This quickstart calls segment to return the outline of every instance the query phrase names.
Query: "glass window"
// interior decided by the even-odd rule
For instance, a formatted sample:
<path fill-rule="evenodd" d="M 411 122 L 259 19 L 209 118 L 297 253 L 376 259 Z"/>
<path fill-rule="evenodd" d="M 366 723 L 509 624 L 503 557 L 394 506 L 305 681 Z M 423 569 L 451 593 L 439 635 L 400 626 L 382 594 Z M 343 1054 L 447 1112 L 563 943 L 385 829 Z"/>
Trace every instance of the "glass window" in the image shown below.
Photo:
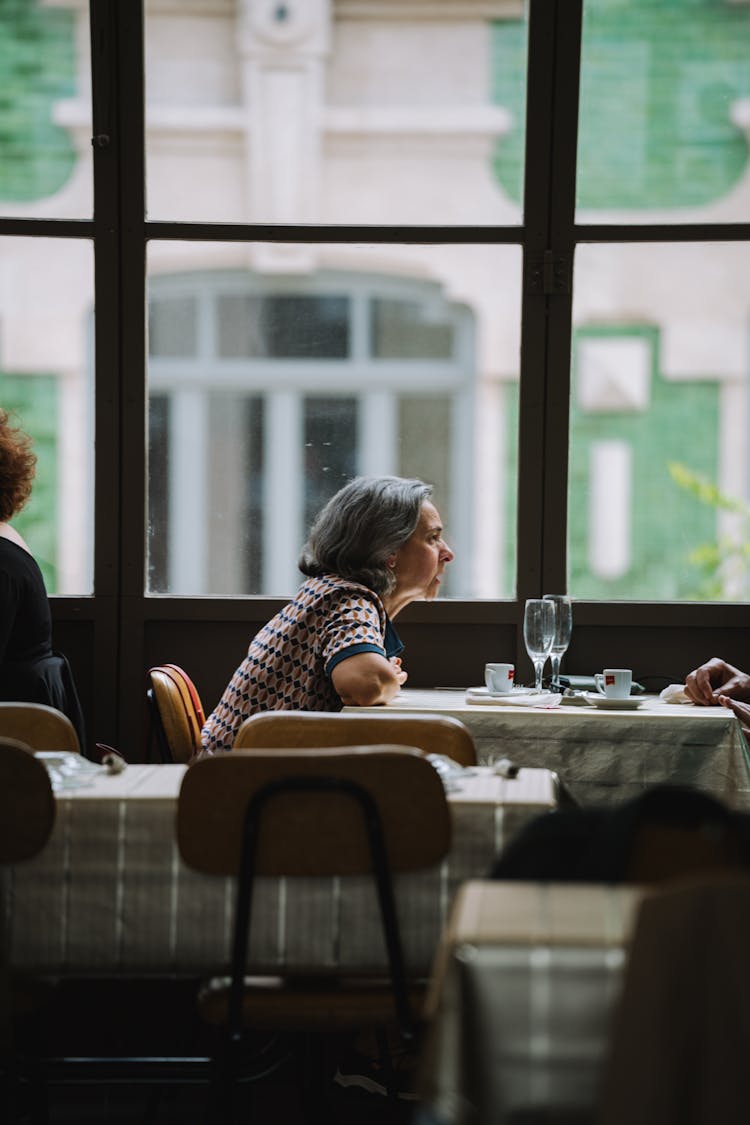
<path fill-rule="evenodd" d="M 511 596 L 514 582 L 520 278 L 521 255 L 518 247 L 388 247 L 365 246 L 304 248 L 307 269 L 281 277 L 265 269 L 268 246 L 205 245 L 206 260 L 225 268 L 195 270 L 197 248 L 184 244 L 185 270 L 166 274 L 158 267 L 164 247 L 150 243 L 149 299 L 152 334 L 149 351 L 149 593 L 288 595 L 298 584 L 297 558 L 313 515 L 345 481 L 358 474 L 415 474 L 430 482 L 457 556 L 446 592 L 455 596 Z M 170 334 L 158 322 L 192 301 L 198 338 L 182 357 L 162 344 Z M 195 511 L 209 511 L 210 535 L 192 548 Z M 501 277 L 505 300 L 500 308 L 488 295 L 487 276 Z M 166 252 L 173 270 L 182 244 L 171 242 Z M 241 270 L 236 263 L 249 258 L 259 265 Z M 456 290 L 465 296 L 460 304 L 447 295 Z M 419 259 L 421 280 L 413 279 Z M 340 268 L 348 256 L 351 270 Z"/>
<path fill-rule="evenodd" d="M 79 86 L 89 69 L 88 3 L 64 6 L 44 4 L 38 0 L 18 0 L 0 5 L 0 132 L 0 213 L 7 216 L 73 218 L 91 217 L 93 200 L 90 94 Z"/>
<path fill-rule="evenodd" d="M 579 247 L 576 260 L 569 494 L 568 558 L 570 591 L 578 598 L 745 600 L 750 596 L 750 560 L 745 546 L 750 538 L 750 362 L 747 343 L 749 323 L 744 279 L 750 268 L 750 247 L 744 244 L 607 245 Z"/>
<path fill-rule="evenodd" d="M 577 193 L 578 221 L 602 219 L 614 222 L 737 221 L 747 219 L 748 140 L 750 136 L 750 69 L 747 64 L 750 35 L 750 7 L 742 3 L 717 3 L 713 0 L 584 0 Z"/>
<path fill-rule="evenodd" d="M 33 437 L 38 458 L 36 479 L 29 503 L 13 522 L 26 539 L 42 569 L 50 594 L 91 594 L 93 587 L 93 470 L 92 396 L 89 367 L 93 293 L 92 246 L 87 242 L 38 238 L 3 238 L 0 247 L 0 405 L 12 413 L 18 425 Z"/>
<path fill-rule="evenodd" d="M 526 25 L 523 1 L 487 0 L 480 5 L 416 3 L 409 6 L 326 2 L 178 5 L 146 0 L 147 194 L 151 219 L 250 222 L 334 224 L 359 223 L 516 224 L 520 222 L 525 117 Z"/>
<path fill-rule="evenodd" d="M 450 358 L 453 353 L 453 333 L 451 323 L 440 320 L 440 311 L 430 310 L 429 306 L 412 301 L 375 298 L 371 304 L 373 354 L 381 358 Z"/>
<path fill-rule="evenodd" d="M 218 300 L 218 339 L 221 358 L 264 357 L 309 359 L 346 357 L 349 346 L 349 316 L 347 298 L 333 295 L 307 297 L 295 295 L 273 294 L 262 296 L 221 295 Z"/>

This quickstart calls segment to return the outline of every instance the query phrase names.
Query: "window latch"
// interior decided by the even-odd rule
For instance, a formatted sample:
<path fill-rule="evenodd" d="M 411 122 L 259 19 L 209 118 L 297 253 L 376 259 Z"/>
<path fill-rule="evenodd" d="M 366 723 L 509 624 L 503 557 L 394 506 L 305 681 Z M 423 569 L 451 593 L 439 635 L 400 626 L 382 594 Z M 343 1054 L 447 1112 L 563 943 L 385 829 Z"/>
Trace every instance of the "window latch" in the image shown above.
<path fill-rule="evenodd" d="M 569 256 L 555 254 L 550 250 L 546 250 L 542 256 L 531 260 L 528 272 L 527 293 L 534 295 L 562 295 L 569 294 L 571 290 L 571 260 Z"/>

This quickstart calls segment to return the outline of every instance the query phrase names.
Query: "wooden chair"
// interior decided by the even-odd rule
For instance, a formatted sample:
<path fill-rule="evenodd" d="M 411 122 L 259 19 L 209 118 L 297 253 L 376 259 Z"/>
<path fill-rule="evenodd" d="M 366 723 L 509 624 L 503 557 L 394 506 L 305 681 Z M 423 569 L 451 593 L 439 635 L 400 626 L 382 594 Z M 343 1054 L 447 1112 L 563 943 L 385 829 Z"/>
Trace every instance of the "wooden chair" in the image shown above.
<path fill-rule="evenodd" d="M 22 702 L 0 702 L 0 737 L 20 740 L 36 751 L 63 751 L 80 753 L 80 745 L 74 726 L 65 714 L 45 704 Z"/>
<path fill-rule="evenodd" d="M 2 736 L 0 740 L 0 864 L 17 864 L 31 859 L 43 849 L 50 837 L 54 823 L 56 806 L 48 772 L 29 745 L 16 739 Z M 0 1115 L 3 1119 L 15 1120 L 22 1089 L 30 1088 L 34 1120 L 46 1120 L 46 1102 L 42 1085 L 38 1082 L 33 1062 L 16 1057 L 14 1038 L 14 1020 L 34 1015 L 46 1000 L 46 990 L 36 981 L 17 978 L 9 968 L 0 936 Z"/>
<path fill-rule="evenodd" d="M 43 764 L 35 757 L 31 746 L 16 739 L 0 736 L 0 863 L 7 864 L 20 862 L 31 858 L 43 848 L 50 836 L 55 819 L 55 802 L 49 775 Z"/>
<path fill-rule="evenodd" d="M 186 763 L 201 750 L 201 731 L 205 721 L 204 713 L 199 694 L 193 682 L 184 670 L 172 663 L 152 667 L 147 674 L 147 697 L 150 707 L 152 730 L 160 758 L 165 763 Z"/>
<path fill-rule="evenodd" d="M 220 1073 L 225 1102 L 237 1076 L 243 1029 L 302 1032 L 308 1053 L 324 1042 L 318 1033 L 354 1029 L 381 1029 L 395 1023 L 406 1041 L 414 1037 L 421 1011 L 422 983 L 407 981 L 391 874 L 431 867 L 442 860 L 450 848 L 450 817 L 444 789 L 437 772 L 419 751 L 395 746 L 358 747 L 346 749 L 240 751 L 196 762 L 184 777 L 178 804 L 177 841 L 185 864 L 205 874 L 237 877 L 238 885 L 230 977 L 202 991 L 200 1007 L 205 1020 L 225 1030 L 226 1044 Z M 303 980 L 281 969 L 278 976 L 245 978 L 246 967 L 253 964 L 253 949 L 248 949 L 254 876 L 344 876 L 370 874 L 376 885 L 389 972 L 336 976 L 328 966 L 306 969 Z M 318 1078 L 325 1078 L 322 1060 L 317 1060 Z"/>
<path fill-rule="evenodd" d="M 386 713 L 382 715 L 367 715 L 294 711 L 273 711 L 256 714 L 244 721 L 237 734 L 234 749 L 277 748 L 297 749 L 380 744 L 391 744 L 416 748 L 427 754 L 432 753 L 449 757 L 463 766 L 477 765 L 476 747 L 470 732 L 459 720 L 449 716 L 409 715 Z"/>

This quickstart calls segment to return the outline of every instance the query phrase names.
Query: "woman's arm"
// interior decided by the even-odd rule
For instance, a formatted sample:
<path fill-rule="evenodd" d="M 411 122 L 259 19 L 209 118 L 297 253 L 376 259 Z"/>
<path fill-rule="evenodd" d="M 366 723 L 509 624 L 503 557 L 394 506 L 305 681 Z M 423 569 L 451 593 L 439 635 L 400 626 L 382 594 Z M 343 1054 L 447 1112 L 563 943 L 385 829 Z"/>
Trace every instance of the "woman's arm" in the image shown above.
<path fill-rule="evenodd" d="M 385 704 L 395 697 L 408 674 L 400 670 L 400 665 L 375 652 L 364 652 L 347 657 L 339 661 L 332 670 L 331 675 L 333 686 L 345 705 L 358 706 L 369 706 Z"/>

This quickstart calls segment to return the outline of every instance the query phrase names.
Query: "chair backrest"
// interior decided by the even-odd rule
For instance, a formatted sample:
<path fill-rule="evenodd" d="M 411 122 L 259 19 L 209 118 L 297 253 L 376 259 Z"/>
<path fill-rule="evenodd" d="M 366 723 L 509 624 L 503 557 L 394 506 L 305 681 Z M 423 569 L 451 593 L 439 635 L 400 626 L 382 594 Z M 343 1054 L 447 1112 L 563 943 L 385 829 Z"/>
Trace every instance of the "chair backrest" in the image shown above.
<path fill-rule="evenodd" d="M 32 748 L 21 741 L 0 736 L 0 863 L 14 863 L 31 858 L 43 848 L 50 836 L 55 819 L 55 803 L 50 778 L 42 762 L 35 758 Z"/>
<path fill-rule="evenodd" d="M 0 702 L 0 736 L 19 740 L 27 744 L 35 751 L 63 751 L 80 753 L 80 744 L 73 724 L 65 714 L 45 704 L 24 702 Z"/>
<path fill-rule="evenodd" d="M 410 715 L 390 713 L 379 714 L 333 713 L 293 711 L 261 712 L 246 719 L 237 732 L 234 749 L 275 748 L 301 749 L 325 746 L 334 747 L 380 744 L 401 745 L 448 757 L 466 767 L 477 763 L 476 749 L 471 733 L 461 721 L 450 716 Z"/>
<path fill-rule="evenodd" d="M 746 1049 L 750 1036 L 750 964 L 746 955 L 750 938 L 750 878 L 727 873 L 674 881 L 641 901 L 626 965 L 620 997 L 612 1021 L 600 1084 L 599 1125 L 695 1125 L 706 1122 L 741 1125 L 747 1121 L 750 1086 Z"/>
<path fill-rule="evenodd" d="M 185 773 L 178 802 L 177 842 L 185 863 L 203 873 L 239 876 L 233 944 L 228 1032 L 235 1035 L 241 1024 L 242 995 L 251 926 L 252 891 L 255 875 L 290 876 L 372 875 L 376 888 L 389 969 L 394 1009 L 403 1036 L 412 1037 L 416 1024 L 410 1003 L 391 872 L 416 870 L 439 863 L 450 847 L 450 818 L 445 792 L 436 770 L 418 750 L 391 746 L 370 746 L 344 749 L 245 751 L 199 760 Z"/>
<path fill-rule="evenodd" d="M 201 730 L 205 722 L 202 704 L 196 687 L 185 671 L 176 665 L 168 663 L 152 667 L 147 674 L 148 687 L 147 695 L 151 708 L 152 726 L 163 761 L 184 763 L 201 750 Z"/>
<path fill-rule="evenodd" d="M 419 751 L 398 746 L 361 746 L 347 749 L 319 748 L 314 755 L 305 750 L 239 751 L 195 762 L 183 779 L 178 805 L 177 838 L 182 857 L 188 865 L 207 874 L 230 875 L 239 872 L 245 812 L 251 799 L 264 787 L 289 778 L 311 781 L 311 791 L 317 779 L 335 777 L 355 782 L 374 797 L 383 826 L 392 871 L 416 870 L 440 862 L 449 849 L 451 826 L 445 791 L 437 772 Z M 272 813 L 263 824 L 255 873 L 266 875 L 340 875 L 368 873 L 373 869 L 366 836 L 352 802 L 340 794 L 310 791 L 300 798 L 287 794 L 279 795 Z"/>

